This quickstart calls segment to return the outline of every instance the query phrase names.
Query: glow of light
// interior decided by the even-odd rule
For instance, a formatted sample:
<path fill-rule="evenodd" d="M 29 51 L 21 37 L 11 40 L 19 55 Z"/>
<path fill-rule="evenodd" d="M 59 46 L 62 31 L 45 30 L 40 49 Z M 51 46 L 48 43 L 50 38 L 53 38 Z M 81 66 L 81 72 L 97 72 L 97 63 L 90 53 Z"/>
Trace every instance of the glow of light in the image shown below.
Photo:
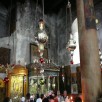
<path fill-rule="evenodd" d="M 95 20 L 96 22 L 97 25 L 99 21 L 98 20 L 98 19 Z"/>
<path fill-rule="evenodd" d="M 73 99 L 72 95 L 71 98 L 70 96 L 71 100 Z"/>
<path fill-rule="evenodd" d="M 43 30 L 44 28 L 44 23 L 42 19 L 39 21 L 39 26 L 40 30 Z"/>
<path fill-rule="evenodd" d="M 40 43 L 38 46 L 39 53 L 41 51 L 44 51 L 44 44 Z"/>
<path fill-rule="evenodd" d="M 44 26 L 42 22 L 40 25 L 40 29 L 43 30 Z"/>
<path fill-rule="evenodd" d="M 55 84 L 53 84 L 53 87 L 55 87 Z"/>

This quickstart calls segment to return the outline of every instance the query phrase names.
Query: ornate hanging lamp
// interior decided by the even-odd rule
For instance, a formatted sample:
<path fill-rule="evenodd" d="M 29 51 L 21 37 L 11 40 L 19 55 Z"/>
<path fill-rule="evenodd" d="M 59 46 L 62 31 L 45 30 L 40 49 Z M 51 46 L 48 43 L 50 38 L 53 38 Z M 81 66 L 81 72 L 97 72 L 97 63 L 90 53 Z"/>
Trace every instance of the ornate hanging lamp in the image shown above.
<path fill-rule="evenodd" d="M 75 63 L 73 61 L 73 53 L 76 48 L 76 40 L 75 42 L 74 37 L 72 33 L 72 27 L 71 29 L 72 23 L 72 17 L 71 6 L 71 2 L 70 4 L 69 0 L 68 1 L 67 8 L 69 8 L 69 12 L 70 20 L 70 30 L 69 28 L 70 32 L 70 38 L 66 46 L 66 50 L 67 48 L 68 50 L 71 54 L 71 58 L 70 63 L 71 64 Z M 67 17 L 66 16 L 66 18 L 67 18 Z"/>
<path fill-rule="evenodd" d="M 38 35 L 37 39 L 39 43 L 44 44 L 46 44 L 48 40 L 48 38 L 47 34 L 45 30 L 45 24 L 43 20 L 41 18 L 39 21 L 39 28 Z"/>
<path fill-rule="evenodd" d="M 44 18 L 44 0 L 42 0 L 43 14 L 43 19 L 40 19 L 38 23 L 39 27 L 37 32 L 37 36 L 35 37 L 37 42 L 38 50 L 39 53 L 41 58 L 43 58 L 43 56 L 44 48 L 48 40 L 48 36 L 46 32 Z M 37 7 L 36 8 L 36 14 L 37 12 Z M 38 5 L 38 0 L 37 1 L 37 5 Z"/>
<path fill-rule="evenodd" d="M 44 14 L 44 0 L 42 0 L 43 14 L 43 19 L 40 19 L 38 23 L 40 24 L 38 24 L 39 26 L 39 30 L 38 28 L 37 37 L 38 43 L 44 44 L 45 45 L 46 44 L 48 40 L 48 36 L 46 32 L 45 27 Z"/>

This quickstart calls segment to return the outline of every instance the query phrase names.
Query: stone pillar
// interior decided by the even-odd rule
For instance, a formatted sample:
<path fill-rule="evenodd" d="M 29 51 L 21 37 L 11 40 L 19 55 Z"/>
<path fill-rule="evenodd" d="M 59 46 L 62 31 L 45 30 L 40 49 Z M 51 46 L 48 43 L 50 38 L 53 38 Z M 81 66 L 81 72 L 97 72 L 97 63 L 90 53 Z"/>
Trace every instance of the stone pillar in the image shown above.
<path fill-rule="evenodd" d="M 99 51 L 97 37 L 96 28 L 95 17 L 94 13 L 93 0 L 76 0 L 77 2 L 77 12 L 78 22 L 79 38 L 80 57 L 81 74 L 82 90 L 82 94 L 83 102 L 96 102 L 96 100 L 100 92 L 101 88 L 101 75 L 100 68 L 99 55 Z"/>

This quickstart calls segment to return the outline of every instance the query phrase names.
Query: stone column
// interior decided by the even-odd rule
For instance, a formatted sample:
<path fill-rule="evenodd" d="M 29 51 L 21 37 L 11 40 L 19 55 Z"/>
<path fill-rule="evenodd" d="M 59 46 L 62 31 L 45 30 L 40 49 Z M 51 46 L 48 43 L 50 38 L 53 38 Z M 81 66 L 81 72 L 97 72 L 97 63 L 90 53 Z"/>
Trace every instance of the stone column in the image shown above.
<path fill-rule="evenodd" d="M 100 68 L 99 55 L 99 51 L 97 38 L 96 27 L 94 11 L 93 0 L 76 0 L 77 2 L 77 12 L 78 22 L 79 38 L 80 57 L 81 74 L 82 90 L 82 94 L 83 102 L 96 102 L 96 100 L 100 92 L 101 88 L 101 75 Z"/>

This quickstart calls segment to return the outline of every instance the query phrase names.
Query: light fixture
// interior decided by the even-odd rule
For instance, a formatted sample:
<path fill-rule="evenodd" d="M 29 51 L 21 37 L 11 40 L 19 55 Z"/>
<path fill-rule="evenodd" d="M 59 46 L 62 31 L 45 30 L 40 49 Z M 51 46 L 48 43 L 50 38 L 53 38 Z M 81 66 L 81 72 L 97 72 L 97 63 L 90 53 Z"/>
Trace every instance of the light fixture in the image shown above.
<path fill-rule="evenodd" d="M 70 52 L 75 50 L 76 48 L 76 42 L 73 38 L 73 36 L 74 35 L 70 34 L 70 38 L 68 42 L 66 48 L 69 50 L 67 51 L 71 51 Z"/>
<path fill-rule="evenodd" d="M 70 4 L 69 0 L 68 1 L 68 3 L 66 8 L 66 12 L 67 12 L 67 8 L 69 8 L 69 12 L 70 20 L 70 38 L 66 46 L 66 50 L 67 48 L 68 50 L 71 54 L 71 59 L 70 64 L 73 64 L 73 53 L 76 48 L 76 40 L 75 42 L 74 37 L 72 33 L 72 27 L 71 29 L 72 23 L 72 19 L 71 6 L 71 2 Z M 67 19 L 67 17 L 65 18 Z M 65 21 L 67 22 L 67 20 Z M 68 23 L 66 23 L 66 24 L 67 24 Z"/>
<path fill-rule="evenodd" d="M 42 7 L 43 7 L 43 19 L 41 19 L 39 20 L 38 25 L 39 25 L 39 28 L 38 28 L 36 40 L 37 39 L 38 43 L 41 43 L 45 45 L 47 42 L 48 41 L 48 37 L 45 29 L 45 21 L 44 21 L 44 0 L 42 0 Z M 37 3 L 39 3 L 37 2 Z M 37 10 L 37 9 L 36 9 Z M 37 11 L 36 12 L 37 12 Z"/>
<path fill-rule="evenodd" d="M 40 19 L 38 23 L 39 27 L 38 26 L 37 32 L 35 37 L 35 41 L 36 41 L 38 47 L 38 51 L 40 55 L 41 59 L 40 57 L 41 60 L 43 58 L 44 48 L 48 40 L 48 36 L 46 32 L 44 18 L 44 0 L 42 0 L 42 4 L 43 10 L 42 8 L 43 12 L 43 19 Z M 36 12 L 37 14 L 37 10 L 38 0 L 37 0 L 36 8 Z M 36 15 L 37 15 L 36 13 L 35 17 L 35 21 L 37 21 Z M 37 24 L 37 23 L 36 22 L 36 24 Z"/>
<path fill-rule="evenodd" d="M 44 21 L 41 19 L 40 18 L 39 24 L 39 28 L 38 35 L 37 39 L 39 43 L 46 44 L 48 40 L 48 37 L 46 32 L 45 29 Z"/>

